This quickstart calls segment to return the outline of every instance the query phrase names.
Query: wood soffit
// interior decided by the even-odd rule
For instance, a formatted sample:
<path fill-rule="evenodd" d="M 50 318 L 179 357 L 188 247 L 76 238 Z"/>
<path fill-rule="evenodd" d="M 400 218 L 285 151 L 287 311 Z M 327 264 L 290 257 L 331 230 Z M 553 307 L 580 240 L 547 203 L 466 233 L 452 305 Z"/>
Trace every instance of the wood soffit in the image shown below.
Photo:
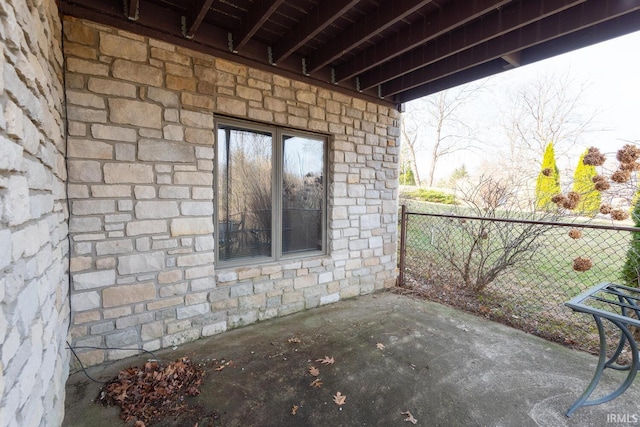
<path fill-rule="evenodd" d="M 154 38 L 354 96 L 398 107 L 405 102 L 458 85 L 632 32 L 640 30 L 640 0 L 339 0 L 58 0 L 61 12 Z"/>

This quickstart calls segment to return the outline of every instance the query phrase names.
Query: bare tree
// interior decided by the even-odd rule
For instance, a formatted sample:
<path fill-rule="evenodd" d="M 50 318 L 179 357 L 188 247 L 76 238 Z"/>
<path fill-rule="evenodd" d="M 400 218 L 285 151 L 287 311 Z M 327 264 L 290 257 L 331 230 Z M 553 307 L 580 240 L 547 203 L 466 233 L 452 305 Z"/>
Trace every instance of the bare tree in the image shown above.
<path fill-rule="evenodd" d="M 562 74 L 544 74 L 537 79 L 526 83 L 511 91 L 508 111 L 502 115 L 505 119 L 503 124 L 509 143 L 506 163 L 521 170 L 539 167 L 547 143 L 553 142 L 557 158 L 566 158 L 572 149 L 580 143 L 580 139 L 585 133 L 593 131 L 597 110 L 586 106 L 583 94 L 591 83 L 580 79 L 570 70 Z"/>
<path fill-rule="evenodd" d="M 476 293 L 481 291 L 498 278 L 510 272 L 519 266 L 534 262 L 544 245 L 542 237 L 553 229 L 551 225 L 538 223 L 530 220 L 556 221 L 559 215 L 559 210 L 536 214 L 532 201 L 521 198 L 521 188 L 527 185 L 527 179 L 508 180 L 489 177 L 480 177 L 478 185 L 461 190 L 458 196 L 462 203 L 459 207 L 459 217 L 451 215 L 447 222 L 442 222 L 440 226 L 432 228 L 430 243 L 442 263 L 449 266 L 430 273 L 434 282 L 441 280 Z"/>
<path fill-rule="evenodd" d="M 414 176 L 415 183 L 418 187 L 422 185 L 417 165 L 416 154 L 416 144 L 418 136 L 416 132 L 409 133 L 407 130 L 407 125 L 405 120 L 403 118 L 401 125 L 402 138 L 403 140 L 401 147 L 401 164 L 408 163 Z"/>
<path fill-rule="evenodd" d="M 477 138 L 475 134 L 476 127 L 471 124 L 468 116 L 463 118 L 463 109 L 486 87 L 488 80 L 443 91 L 410 104 L 404 118 L 403 132 L 414 159 L 416 158 L 415 153 L 423 149 L 429 149 L 429 164 L 426 185 L 433 186 L 435 173 L 439 163 L 443 158 L 457 152 L 465 150 L 472 150 L 476 148 Z"/>

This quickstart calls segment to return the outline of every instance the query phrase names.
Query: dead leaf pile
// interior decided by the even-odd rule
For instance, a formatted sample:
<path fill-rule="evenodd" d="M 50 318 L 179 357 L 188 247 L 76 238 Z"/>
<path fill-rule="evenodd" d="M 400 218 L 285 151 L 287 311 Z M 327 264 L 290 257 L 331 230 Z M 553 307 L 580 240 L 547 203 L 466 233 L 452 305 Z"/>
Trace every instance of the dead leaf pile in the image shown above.
<path fill-rule="evenodd" d="M 108 382 L 101 390 L 97 400 L 105 406 L 117 406 L 121 408 L 120 418 L 127 422 L 135 419 L 147 423 L 154 423 L 169 415 L 177 415 L 186 411 L 183 397 L 199 395 L 204 370 L 191 362 L 187 356 L 167 365 L 163 368 L 155 361 L 147 362 L 143 368 L 133 367 L 120 371 L 117 377 Z"/>

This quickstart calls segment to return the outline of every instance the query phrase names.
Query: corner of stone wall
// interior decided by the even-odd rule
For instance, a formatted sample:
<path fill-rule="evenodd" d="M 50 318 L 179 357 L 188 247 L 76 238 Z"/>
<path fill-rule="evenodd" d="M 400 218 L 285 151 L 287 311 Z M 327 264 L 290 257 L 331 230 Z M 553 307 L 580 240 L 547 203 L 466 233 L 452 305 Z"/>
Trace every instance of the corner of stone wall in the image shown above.
<path fill-rule="evenodd" d="M 64 412 L 64 393 L 69 364 L 69 353 L 65 346 L 69 321 L 68 288 L 68 238 L 65 186 L 66 178 L 62 68 L 61 25 L 55 0 L 7 0 L 0 3 L 0 137 L 0 368 L 0 425 L 22 426 L 61 425 Z"/>

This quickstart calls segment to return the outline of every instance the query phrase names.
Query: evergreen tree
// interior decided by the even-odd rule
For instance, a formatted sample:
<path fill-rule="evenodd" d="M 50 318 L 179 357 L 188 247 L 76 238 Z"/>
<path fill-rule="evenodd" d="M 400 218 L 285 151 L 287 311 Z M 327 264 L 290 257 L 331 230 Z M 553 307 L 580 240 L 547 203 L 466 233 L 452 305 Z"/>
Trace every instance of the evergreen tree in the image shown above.
<path fill-rule="evenodd" d="M 551 200 L 553 196 L 561 192 L 559 170 L 556 164 L 554 148 L 553 144 L 551 141 L 546 147 L 544 154 L 540 173 L 537 177 L 535 195 L 536 209 L 541 210 L 549 210 L 555 208 L 555 204 Z"/>
<path fill-rule="evenodd" d="M 591 216 L 594 216 L 598 213 L 601 202 L 601 193 L 595 189 L 595 184 L 591 179 L 597 175 L 597 172 L 594 165 L 584 165 L 584 158 L 588 151 L 588 150 L 581 155 L 577 166 L 574 173 L 573 191 L 581 195 L 581 198 L 575 210 L 580 213 Z"/>
<path fill-rule="evenodd" d="M 448 188 L 455 189 L 457 184 L 460 180 L 469 178 L 469 174 L 464 163 L 461 166 L 453 170 L 453 171 L 449 177 L 445 179 L 440 179 L 437 184 L 437 187 L 444 188 Z"/>
<path fill-rule="evenodd" d="M 469 178 L 469 174 L 464 163 L 462 166 L 455 169 L 452 173 L 449 179 L 449 187 L 454 189 L 458 181 L 462 179 Z"/>
<path fill-rule="evenodd" d="M 635 223 L 636 216 L 633 211 L 640 200 L 640 180 L 637 180 L 636 187 L 634 194 L 631 200 L 630 205 L 629 211 L 632 216 L 632 218 Z"/>
<path fill-rule="evenodd" d="M 399 180 L 400 185 L 408 185 L 415 186 L 416 184 L 414 175 L 409 163 L 405 161 L 401 163 L 400 167 L 400 171 Z"/>
<path fill-rule="evenodd" d="M 621 278 L 624 284 L 631 286 L 638 287 L 640 281 L 639 277 L 640 265 L 640 233 L 634 232 L 632 235 L 632 239 L 627 254 L 626 260 L 621 273 Z M 637 199 L 632 213 L 632 217 L 635 227 L 640 227 L 640 199 Z"/>

